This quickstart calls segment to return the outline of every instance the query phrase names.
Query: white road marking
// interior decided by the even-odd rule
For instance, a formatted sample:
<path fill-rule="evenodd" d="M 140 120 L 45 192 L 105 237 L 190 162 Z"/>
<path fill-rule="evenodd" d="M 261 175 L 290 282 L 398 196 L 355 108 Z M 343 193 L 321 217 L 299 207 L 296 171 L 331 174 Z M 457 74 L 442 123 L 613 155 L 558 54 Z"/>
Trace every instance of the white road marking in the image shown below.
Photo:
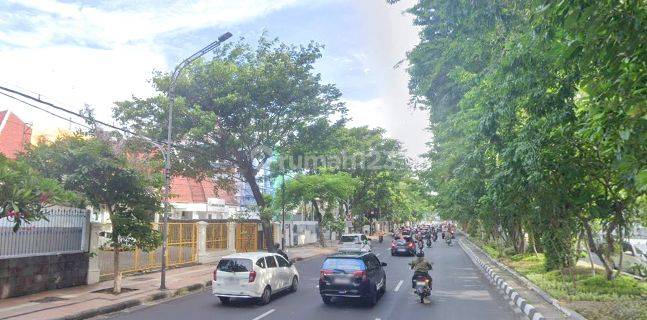
<path fill-rule="evenodd" d="M 403 280 L 400 280 L 394 290 L 394 292 L 398 292 L 400 288 L 403 283 Z"/>
<path fill-rule="evenodd" d="M 272 309 L 252 319 L 253 320 L 259 320 L 274 312 L 275 310 L 276 309 Z"/>
<path fill-rule="evenodd" d="M 378 253 L 377 252 L 376 257 L 378 257 L 382 254 Z"/>

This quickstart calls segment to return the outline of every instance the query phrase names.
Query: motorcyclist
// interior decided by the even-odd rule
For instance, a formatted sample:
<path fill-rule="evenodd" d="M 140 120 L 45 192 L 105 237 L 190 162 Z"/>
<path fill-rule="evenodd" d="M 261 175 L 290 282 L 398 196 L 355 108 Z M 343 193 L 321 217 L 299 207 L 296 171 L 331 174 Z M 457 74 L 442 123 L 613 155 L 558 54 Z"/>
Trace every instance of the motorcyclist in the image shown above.
<path fill-rule="evenodd" d="M 432 264 L 424 259 L 424 253 L 419 252 L 416 259 L 409 264 L 414 271 L 412 278 L 412 288 L 415 288 L 415 282 L 416 278 L 421 276 L 429 280 L 429 285 L 431 289 L 432 279 L 428 272 L 432 269 Z"/>
<path fill-rule="evenodd" d="M 290 261 L 287 254 L 282 250 L 280 244 L 276 243 L 274 247 L 274 252 L 282 256 L 288 261 Z"/>

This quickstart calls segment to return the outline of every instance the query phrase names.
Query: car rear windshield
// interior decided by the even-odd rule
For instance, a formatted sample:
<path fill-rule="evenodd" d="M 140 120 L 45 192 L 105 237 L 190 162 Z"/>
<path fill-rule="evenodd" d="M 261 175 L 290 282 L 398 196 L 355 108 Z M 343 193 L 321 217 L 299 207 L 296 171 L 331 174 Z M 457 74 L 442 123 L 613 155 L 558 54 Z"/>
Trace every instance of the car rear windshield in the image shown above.
<path fill-rule="evenodd" d="M 217 268 L 219 271 L 230 272 L 248 272 L 253 270 L 252 264 L 252 260 L 248 259 L 238 258 L 232 258 L 228 259 L 224 259 L 220 260 Z"/>
<path fill-rule="evenodd" d="M 355 242 L 357 240 L 357 236 L 342 236 L 341 238 L 341 242 Z"/>
<path fill-rule="evenodd" d="M 324 261 L 322 268 L 328 270 L 333 270 L 338 269 L 336 270 L 352 271 L 365 270 L 366 268 L 365 264 L 361 259 L 343 258 L 329 258 Z"/>

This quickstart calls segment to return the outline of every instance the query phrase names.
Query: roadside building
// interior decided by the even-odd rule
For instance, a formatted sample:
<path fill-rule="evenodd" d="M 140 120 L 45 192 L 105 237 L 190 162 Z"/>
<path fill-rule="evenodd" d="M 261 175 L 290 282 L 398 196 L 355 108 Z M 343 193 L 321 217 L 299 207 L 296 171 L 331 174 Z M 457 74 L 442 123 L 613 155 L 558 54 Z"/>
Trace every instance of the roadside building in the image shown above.
<path fill-rule="evenodd" d="M 8 158 L 13 159 L 21 152 L 25 151 L 25 147 L 31 142 L 32 129 L 30 124 L 26 123 L 9 110 L 0 111 L 0 154 L 2 154 Z"/>

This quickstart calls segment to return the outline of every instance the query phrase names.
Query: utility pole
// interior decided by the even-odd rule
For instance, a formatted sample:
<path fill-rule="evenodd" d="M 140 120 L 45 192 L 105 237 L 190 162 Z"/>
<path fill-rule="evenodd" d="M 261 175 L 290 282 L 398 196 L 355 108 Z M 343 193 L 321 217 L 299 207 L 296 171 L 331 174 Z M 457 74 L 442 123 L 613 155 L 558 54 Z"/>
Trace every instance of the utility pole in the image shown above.
<path fill-rule="evenodd" d="M 281 225 L 282 233 L 281 246 L 282 250 L 285 250 L 285 173 L 282 174 L 281 194 L 282 214 L 282 221 Z"/>
<path fill-rule="evenodd" d="M 162 231 L 161 273 L 160 284 L 160 290 L 165 290 L 167 285 L 165 284 L 167 264 L 166 266 L 168 239 L 168 221 L 171 208 L 170 207 L 170 193 L 171 165 L 172 145 L 172 130 L 173 110 L 176 81 L 183 69 L 195 60 L 214 49 L 233 35 L 229 32 L 226 32 L 215 41 L 198 51 L 177 65 L 171 77 L 168 95 L 169 104 L 167 136 L 167 145 L 165 158 L 164 177 L 164 211 Z"/>

